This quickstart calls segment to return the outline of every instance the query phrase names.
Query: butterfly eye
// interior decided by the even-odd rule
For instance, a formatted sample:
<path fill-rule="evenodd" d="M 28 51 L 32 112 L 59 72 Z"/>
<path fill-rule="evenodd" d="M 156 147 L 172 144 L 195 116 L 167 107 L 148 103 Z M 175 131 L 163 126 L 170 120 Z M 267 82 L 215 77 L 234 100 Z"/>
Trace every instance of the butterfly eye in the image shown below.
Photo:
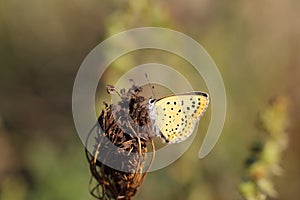
<path fill-rule="evenodd" d="M 153 104 L 155 101 L 155 99 L 150 98 L 149 101 L 150 104 Z"/>

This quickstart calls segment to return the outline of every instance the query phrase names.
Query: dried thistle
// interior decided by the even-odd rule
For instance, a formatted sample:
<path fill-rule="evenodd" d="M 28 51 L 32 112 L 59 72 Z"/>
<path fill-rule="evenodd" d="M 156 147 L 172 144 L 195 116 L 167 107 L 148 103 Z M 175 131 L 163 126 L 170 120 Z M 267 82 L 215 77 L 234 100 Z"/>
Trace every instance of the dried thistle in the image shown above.
<path fill-rule="evenodd" d="M 123 88 L 118 94 L 121 99 L 116 105 L 104 103 L 105 107 L 98 119 L 97 131 L 97 135 L 95 139 L 94 150 L 93 155 L 86 149 L 86 155 L 90 165 L 90 170 L 92 174 L 92 179 L 96 179 L 96 185 L 90 189 L 91 194 L 98 199 L 120 199 L 129 200 L 134 196 L 141 185 L 150 166 L 146 166 L 148 149 L 146 144 L 150 143 L 152 148 L 152 152 L 151 164 L 154 157 L 154 144 L 152 138 L 153 135 L 150 120 L 148 114 L 148 103 L 144 97 L 140 95 L 142 88 L 134 85 L 126 92 Z M 109 85 L 106 90 L 110 93 L 116 91 L 113 86 Z M 111 143 L 115 147 L 113 149 Z"/>
<path fill-rule="evenodd" d="M 260 127 L 263 133 L 263 137 L 260 137 L 259 140 L 253 142 L 250 156 L 246 160 L 246 166 L 247 172 L 245 176 L 245 180 L 239 184 L 239 191 L 246 200 L 264 200 L 268 197 L 276 198 L 278 195 L 273 184 L 273 175 L 280 175 L 282 170 L 280 164 L 282 153 L 287 148 L 287 139 L 286 129 L 288 125 L 287 107 L 288 105 L 287 99 L 283 97 L 278 97 L 273 99 L 263 112 L 260 115 L 259 121 Z"/>

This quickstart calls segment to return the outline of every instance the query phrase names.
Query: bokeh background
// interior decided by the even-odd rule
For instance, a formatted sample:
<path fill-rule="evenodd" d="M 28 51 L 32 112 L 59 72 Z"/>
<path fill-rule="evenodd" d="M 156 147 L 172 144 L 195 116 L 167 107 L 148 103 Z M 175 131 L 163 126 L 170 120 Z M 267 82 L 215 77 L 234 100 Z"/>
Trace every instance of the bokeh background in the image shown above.
<path fill-rule="evenodd" d="M 176 162 L 164 169 L 149 174 L 135 199 L 154 199 L 223 200 L 242 199 L 236 187 L 244 175 L 244 161 L 249 152 L 248 147 L 259 131 L 256 127 L 257 113 L 264 108 L 271 97 L 280 95 L 288 98 L 290 123 L 288 130 L 289 143 L 281 162 L 283 174 L 274 179 L 275 187 L 280 194 L 279 199 L 298 199 L 300 194 L 300 122 L 300 80 L 300 1 L 295 0 L 277 1 L 264 0 L 242 1 L 230 1 L 188 0 L 184 1 L 168 0 L 162 1 L 132 0 L 116 1 L 68 0 L 64 1 L 54 0 L 37 1 L 1 0 L 0 5 L 0 166 L 0 200 L 93 199 L 88 192 L 88 184 L 90 176 L 88 165 L 84 153 L 84 148 L 77 134 L 73 123 L 71 107 L 72 88 L 76 73 L 87 54 L 100 42 L 111 35 L 134 27 L 157 26 L 178 30 L 194 38 L 208 51 L 218 66 L 223 77 L 227 93 L 228 107 L 226 123 L 221 137 L 215 149 L 204 160 L 199 160 L 197 156 L 203 135 L 198 136 L 189 150 Z M 144 51 L 125 56 L 116 61 L 105 74 L 99 85 L 114 84 L 120 76 L 137 64 L 150 61 L 163 62 L 180 70 L 192 78 L 193 72 L 188 64 L 173 56 Z M 99 87 L 97 111 L 102 109 L 102 101 L 108 98 Z M 201 122 L 199 132 L 204 132 L 209 122 L 209 113 Z M 205 88 L 205 84 L 196 89 Z"/>

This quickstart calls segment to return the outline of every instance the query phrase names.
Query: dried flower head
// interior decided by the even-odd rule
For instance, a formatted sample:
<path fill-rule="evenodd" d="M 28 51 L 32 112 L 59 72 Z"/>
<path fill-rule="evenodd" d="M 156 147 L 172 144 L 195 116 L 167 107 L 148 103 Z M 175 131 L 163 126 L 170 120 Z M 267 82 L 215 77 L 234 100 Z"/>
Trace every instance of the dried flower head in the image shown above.
<path fill-rule="evenodd" d="M 141 185 L 150 166 L 146 165 L 147 159 L 146 153 L 148 152 L 147 143 L 151 144 L 153 155 L 152 153 L 151 163 L 154 157 L 154 145 L 152 139 L 153 135 L 150 120 L 148 114 L 148 103 L 145 97 L 140 95 L 142 88 L 137 86 L 133 83 L 131 88 L 127 92 L 123 89 L 118 93 L 114 87 L 110 85 L 106 88 L 109 94 L 115 92 L 119 95 L 121 99 L 118 103 L 109 105 L 104 102 L 105 108 L 101 113 L 98 119 L 97 131 L 97 135 L 95 139 L 94 150 L 93 155 L 86 150 L 87 159 L 88 159 L 92 176 L 96 181 L 96 185 L 90 190 L 91 194 L 98 199 L 130 199 L 136 194 L 137 190 Z M 113 149 L 111 143 L 115 147 Z"/>

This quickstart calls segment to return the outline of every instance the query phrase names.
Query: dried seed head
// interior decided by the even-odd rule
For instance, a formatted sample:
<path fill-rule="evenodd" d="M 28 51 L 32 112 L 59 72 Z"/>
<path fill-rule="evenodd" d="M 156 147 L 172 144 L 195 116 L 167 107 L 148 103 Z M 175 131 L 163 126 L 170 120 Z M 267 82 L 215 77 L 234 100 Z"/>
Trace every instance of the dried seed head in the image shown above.
<path fill-rule="evenodd" d="M 153 135 L 150 120 L 148 114 L 148 108 L 147 101 L 144 97 L 140 95 L 142 88 L 137 86 L 133 83 L 132 87 L 126 92 L 123 88 L 120 92 L 121 101 L 116 104 L 109 105 L 105 103 L 105 108 L 101 113 L 98 119 L 97 134 L 95 140 L 93 156 L 86 150 L 87 157 L 90 165 L 90 169 L 93 177 L 96 181 L 96 185 L 91 190 L 91 194 L 98 199 L 129 199 L 136 194 L 138 188 L 142 183 L 147 172 L 148 166 L 145 165 L 147 160 L 146 153 L 148 152 L 147 143 L 151 143 L 152 147 L 152 151 L 154 151 L 154 146 L 151 135 Z M 106 90 L 111 94 L 115 90 L 114 86 L 109 85 Z M 113 143 L 116 148 L 111 150 L 109 143 Z M 109 166 L 116 166 L 116 169 L 111 167 Z M 101 162 L 97 159 L 101 157 Z"/>

